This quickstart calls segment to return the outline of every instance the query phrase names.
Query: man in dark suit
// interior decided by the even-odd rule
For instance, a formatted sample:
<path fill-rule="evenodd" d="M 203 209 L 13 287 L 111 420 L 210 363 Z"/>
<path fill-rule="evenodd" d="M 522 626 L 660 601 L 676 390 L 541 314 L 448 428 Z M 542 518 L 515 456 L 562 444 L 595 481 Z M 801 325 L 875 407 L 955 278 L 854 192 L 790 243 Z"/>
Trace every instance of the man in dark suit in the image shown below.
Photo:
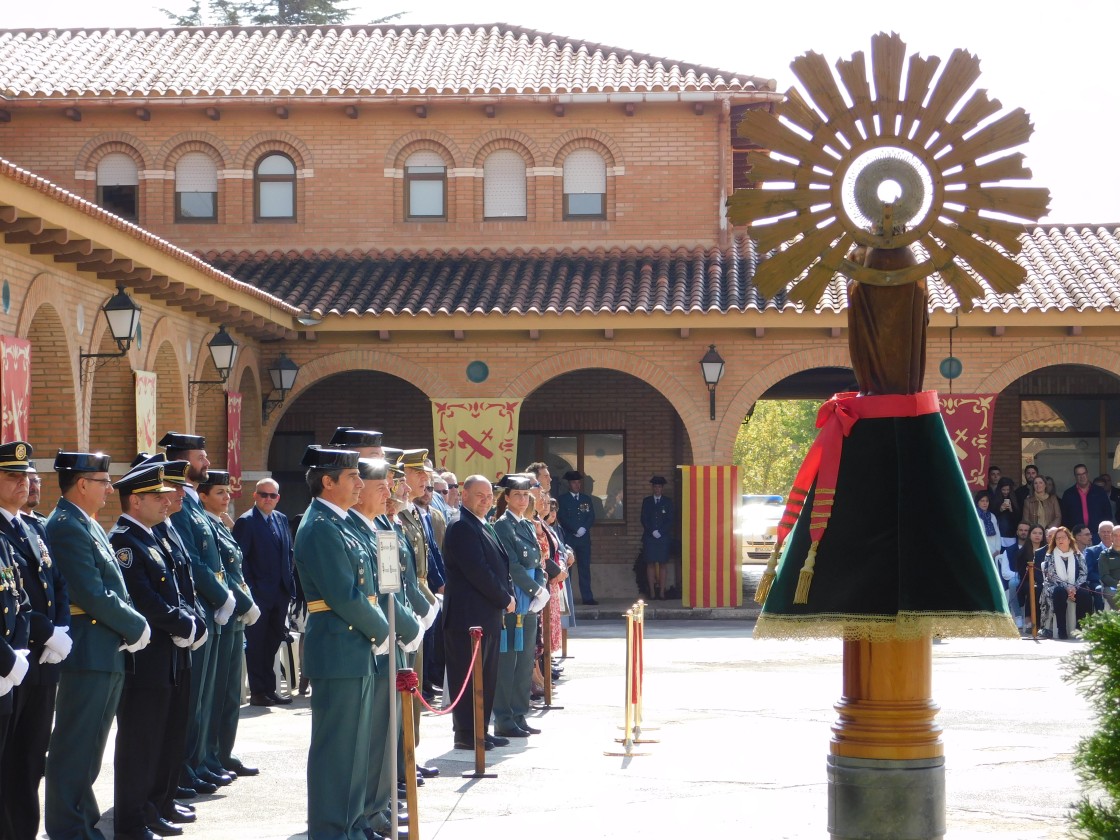
<path fill-rule="evenodd" d="M 39 792 L 53 717 L 61 661 L 69 654 L 72 644 L 69 634 L 69 602 L 64 581 L 52 561 L 43 527 L 37 519 L 19 514 L 29 490 L 29 480 L 35 469 L 30 463 L 32 446 L 18 441 L 0 446 L 0 532 L 10 545 L 31 609 L 22 612 L 29 622 L 29 670 L 22 683 L 14 690 L 12 715 L 2 761 L 0 835 L 7 840 L 32 840 L 39 835 Z"/>
<path fill-rule="evenodd" d="M 675 513 L 672 500 L 662 495 L 666 480 L 663 476 L 653 476 L 650 481 L 652 488 L 652 495 L 644 498 L 641 513 L 641 521 L 643 528 L 642 546 L 651 599 L 658 600 L 664 599 L 665 576 L 664 569 L 669 560 L 670 547 L 675 520 Z"/>
<path fill-rule="evenodd" d="M 1101 522 L 1112 520 L 1111 505 L 1107 492 L 1102 488 L 1091 483 L 1086 464 L 1077 464 L 1074 468 L 1075 484 L 1067 489 L 1063 494 L 1060 501 L 1063 525 L 1072 531 L 1075 525 L 1083 524 L 1088 526 L 1092 534 L 1096 535 Z"/>
<path fill-rule="evenodd" d="M 238 518 L 233 527 L 233 536 L 243 551 L 243 570 L 246 582 L 261 613 L 259 620 L 245 628 L 247 672 L 252 704 L 266 706 L 283 704 L 278 695 L 273 664 L 277 651 L 287 635 L 287 618 L 289 606 L 295 593 L 292 569 L 292 547 L 288 518 L 276 509 L 279 498 L 279 484 L 272 479 L 266 478 L 257 482 L 254 494 L 254 506 Z"/>
<path fill-rule="evenodd" d="M 487 726 L 493 709 L 497 677 L 499 641 L 503 628 L 503 613 L 512 613 L 515 606 L 508 556 L 486 519 L 494 499 L 491 481 L 483 475 L 472 475 L 462 485 L 462 507 L 459 519 L 447 528 L 444 545 L 444 557 L 447 577 L 444 612 L 445 658 L 449 684 L 454 691 L 468 679 L 473 643 L 469 628 L 482 627 L 481 649 L 483 680 L 483 722 Z M 458 749 L 473 749 L 476 735 L 474 729 L 474 711 L 471 704 L 460 702 L 453 711 L 454 746 Z M 508 743 L 507 738 L 485 735 L 487 749 Z"/>
<path fill-rule="evenodd" d="M 169 499 L 176 491 L 163 483 L 163 468 L 161 464 L 140 465 L 114 484 L 121 497 L 122 515 L 108 535 L 133 604 L 152 628 L 152 644 L 135 655 L 134 670 L 126 674 L 117 716 L 117 732 L 114 759 L 114 823 L 116 838 L 151 838 L 154 832 L 171 837 L 184 832 L 156 810 L 156 804 L 166 796 L 170 758 L 182 759 L 179 735 L 186 723 L 189 692 L 190 647 L 206 635 L 206 623 L 180 595 L 174 560 L 167 545 L 153 531 L 169 515 Z"/>
<path fill-rule="evenodd" d="M 558 518 L 566 534 L 568 543 L 575 553 L 578 571 L 578 582 L 582 602 L 586 605 L 596 605 L 591 583 L 591 529 L 595 521 L 595 501 L 591 496 L 582 493 L 583 475 L 578 471 L 570 470 L 563 476 L 568 485 L 568 492 L 561 494 L 558 499 Z"/>

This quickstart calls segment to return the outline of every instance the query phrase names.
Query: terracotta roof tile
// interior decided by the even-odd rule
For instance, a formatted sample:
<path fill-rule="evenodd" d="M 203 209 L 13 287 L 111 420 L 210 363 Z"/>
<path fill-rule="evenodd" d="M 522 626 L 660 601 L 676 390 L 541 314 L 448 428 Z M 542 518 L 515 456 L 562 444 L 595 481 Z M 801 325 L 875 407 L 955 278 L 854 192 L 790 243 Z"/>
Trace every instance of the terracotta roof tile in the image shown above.
<path fill-rule="evenodd" d="M 783 294 L 764 301 L 750 282 L 757 261 L 749 242 L 743 238 L 726 250 L 715 248 L 476 251 L 265 253 L 210 252 L 202 257 L 213 266 L 294 306 L 322 315 L 492 315 L 590 313 L 660 313 L 801 312 L 803 306 L 789 302 Z M 1027 267 L 1027 280 L 1016 295 L 998 295 L 989 290 L 975 306 L 986 311 L 1114 311 L 1120 309 L 1120 225 L 1075 226 L 1046 225 L 1030 228 L 1022 237 L 1024 246 L 1018 260 Z M 846 280 L 838 275 L 829 285 L 815 311 L 842 312 L 846 307 Z M 955 311 L 958 305 L 954 293 L 935 276 L 929 282 L 931 310 Z"/>
<path fill-rule="evenodd" d="M 755 91 L 772 89 L 768 80 L 502 24 L 473 25 L 403 25 L 65 30 L 0 30 L 0 93 L 15 99 L 90 96 L 150 97 L 440 95 L 551 94 L 609 92 Z"/>

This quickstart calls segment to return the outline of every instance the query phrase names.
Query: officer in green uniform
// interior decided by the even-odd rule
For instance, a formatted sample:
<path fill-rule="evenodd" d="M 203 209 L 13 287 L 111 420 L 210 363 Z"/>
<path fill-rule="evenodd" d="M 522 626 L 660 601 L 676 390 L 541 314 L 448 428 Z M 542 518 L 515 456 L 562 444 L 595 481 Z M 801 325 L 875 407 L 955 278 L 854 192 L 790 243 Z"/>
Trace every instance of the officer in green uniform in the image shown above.
<path fill-rule="evenodd" d="M 530 487 L 536 480 L 530 475 L 506 474 L 498 484 L 504 491 L 497 505 L 499 515 L 493 526 L 496 535 L 508 554 L 516 604 L 514 612 L 506 615 L 504 650 L 499 654 L 498 675 L 493 712 L 496 736 L 524 738 L 540 732 L 529 725 L 526 718 L 531 706 L 530 696 L 537 634 L 538 614 L 549 598 L 546 576 L 541 566 L 541 554 L 533 523 L 524 516 L 529 504 Z"/>
<path fill-rule="evenodd" d="M 373 575 L 373 560 L 367 542 L 347 515 L 362 489 L 357 452 L 309 446 L 302 461 L 313 500 L 304 514 L 296 535 L 294 555 L 308 604 L 305 674 L 311 679 L 312 732 L 307 764 L 308 840 L 365 840 L 365 808 L 368 790 L 370 741 L 372 736 L 374 655 L 388 653 L 391 645 L 386 617 L 377 601 Z"/>
<path fill-rule="evenodd" d="M 113 491 L 108 472 L 110 457 L 99 453 L 59 452 L 54 463 L 62 495 L 46 526 L 55 561 L 66 581 L 70 598 L 72 651 L 64 661 L 57 696 L 55 722 L 46 763 L 45 827 L 49 837 L 71 840 L 105 840 L 96 826 L 101 815 L 92 789 L 99 772 L 107 738 L 120 699 L 126 668 L 131 668 L 131 654 L 143 649 L 150 641 L 151 631 L 144 617 L 133 608 L 107 535 L 95 518 Z"/>
<path fill-rule="evenodd" d="M 392 791 L 392 757 L 388 750 L 390 702 L 396 705 L 397 744 L 401 743 L 401 729 L 400 694 L 389 681 L 389 654 L 375 657 L 376 675 L 373 690 L 373 736 L 370 743 L 370 778 L 366 806 L 366 818 L 371 831 L 387 835 L 391 828 L 390 808 Z M 383 519 L 391 493 L 391 476 L 396 469 L 383 459 L 359 459 L 359 471 L 364 484 L 357 505 L 348 512 L 369 543 L 374 561 L 374 578 L 378 580 L 378 532 L 392 535 L 392 540 L 399 545 L 399 536 Z M 407 667 L 406 657 L 423 641 L 423 627 L 410 606 L 403 586 L 394 594 L 380 594 L 379 605 L 386 614 L 393 608 L 396 634 L 401 643 L 393 653 L 398 669 Z M 407 824 L 408 815 L 398 810 L 398 825 Z"/>
<path fill-rule="evenodd" d="M 211 712 L 214 706 L 218 661 L 217 652 L 222 630 L 232 616 L 237 601 L 225 583 L 225 575 L 214 532 L 199 500 L 197 486 L 206 480 L 209 463 L 205 449 L 205 439 L 200 436 L 169 432 L 158 443 L 166 449 L 168 460 L 187 460 L 185 495 L 180 511 L 171 515 L 171 521 L 189 554 L 198 600 L 206 615 L 208 640 L 192 653 L 190 711 L 187 733 L 187 749 L 181 783 L 201 793 L 214 793 L 218 786 L 230 784 L 233 779 L 227 774 L 214 772 L 204 765 L 205 753 L 209 743 Z"/>
<path fill-rule="evenodd" d="M 237 731 L 242 692 L 245 638 L 244 627 L 254 624 L 261 614 L 244 579 L 242 550 L 220 517 L 228 511 L 230 499 L 230 473 L 209 468 L 206 481 L 198 486 L 199 497 L 215 535 L 225 574 L 225 581 L 235 599 L 234 615 L 225 627 L 217 651 L 218 661 L 214 704 L 211 711 L 209 741 L 204 759 L 205 765 L 215 773 L 223 772 L 233 777 L 257 775 L 260 769 L 247 766 L 232 753 Z"/>

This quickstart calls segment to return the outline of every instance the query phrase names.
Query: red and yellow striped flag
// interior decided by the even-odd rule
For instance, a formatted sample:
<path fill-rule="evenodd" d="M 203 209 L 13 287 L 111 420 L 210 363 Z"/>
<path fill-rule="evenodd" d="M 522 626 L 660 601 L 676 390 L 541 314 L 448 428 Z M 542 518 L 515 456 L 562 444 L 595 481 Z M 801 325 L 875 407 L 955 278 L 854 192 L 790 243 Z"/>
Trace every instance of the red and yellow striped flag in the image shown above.
<path fill-rule="evenodd" d="M 682 600 L 686 607 L 737 607 L 742 605 L 741 545 L 735 532 L 736 514 L 740 491 L 739 470 L 738 466 L 683 466 L 682 537 Z"/>

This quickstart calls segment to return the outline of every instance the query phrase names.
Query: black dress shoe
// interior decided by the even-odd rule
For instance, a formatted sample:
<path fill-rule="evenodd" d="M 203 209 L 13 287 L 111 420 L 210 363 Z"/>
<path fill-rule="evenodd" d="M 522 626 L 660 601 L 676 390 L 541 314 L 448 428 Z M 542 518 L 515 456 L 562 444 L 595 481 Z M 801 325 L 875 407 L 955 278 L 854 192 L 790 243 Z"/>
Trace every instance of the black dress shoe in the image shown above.
<path fill-rule="evenodd" d="M 299 695 L 304 696 L 309 693 L 309 678 L 301 676 L 299 679 L 298 690 Z"/>
<path fill-rule="evenodd" d="M 509 744 L 508 738 L 497 735 L 486 734 L 485 739 L 487 745 L 492 745 L 496 747 L 501 747 Z"/>
<path fill-rule="evenodd" d="M 197 774 L 200 780 L 221 787 L 229 785 L 235 780 L 232 777 L 223 773 L 221 774 L 215 773 L 204 768 L 199 770 Z"/>
<path fill-rule="evenodd" d="M 177 799 L 173 801 L 173 808 L 181 813 L 194 813 L 195 809 L 194 805 L 179 802 Z"/>
<path fill-rule="evenodd" d="M 504 738 L 528 738 L 531 733 L 519 727 L 515 726 L 501 729 L 495 729 L 495 735 Z"/>
<path fill-rule="evenodd" d="M 280 697 L 275 691 L 267 693 L 267 695 L 274 705 L 290 705 L 293 701 L 291 697 Z"/>
<path fill-rule="evenodd" d="M 416 774 L 416 786 L 421 787 L 425 784 L 425 780 L 423 776 L 418 772 Z"/>
<path fill-rule="evenodd" d="M 439 776 L 440 772 L 439 768 L 434 766 L 417 765 L 417 772 L 425 778 L 433 778 Z"/>
<path fill-rule="evenodd" d="M 518 726 L 527 733 L 531 735 L 541 734 L 541 730 L 538 729 L 531 726 L 526 723 L 519 723 Z"/>
<path fill-rule="evenodd" d="M 231 762 L 226 768 L 226 773 L 234 772 L 239 776 L 255 776 L 260 774 L 259 768 L 246 766 L 240 760 Z"/>
<path fill-rule="evenodd" d="M 163 813 L 159 817 L 167 822 L 177 825 L 192 823 L 197 820 L 197 814 L 175 810 L 173 813 Z"/>
<path fill-rule="evenodd" d="M 272 700 L 270 694 L 251 694 L 249 702 L 252 706 L 270 707 L 268 706 L 279 705 Z"/>
<path fill-rule="evenodd" d="M 190 799 L 195 797 L 199 794 L 193 787 L 179 786 L 175 794 L 175 799 Z"/>
<path fill-rule="evenodd" d="M 458 750 L 463 750 L 474 751 L 475 748 L 473 742 L 454 741 L 454 748 Z M 487 751 L 493 749 L 493 745 L 488 741 L 484 745 L 484 749 Z"/>
<path fill-rule="evenodd" d="M 130 832 L 115 832 L 114 836 L 115 840 L 161 840 L 161 836 L 146 828 Z"/>
<path fill-rule="evenodd" d="M 148 823 L 148 828 L 152 831 L 163 837 L 180 836 L 184 833 L 183 829 L 167 820 L 162 818 L 158 818 L 153 821 Z"/>
<path fill-rule="evenodd" d="M 367 826 L 362 829 L 365 840 L 384 840 L 384 836 L 377 832 Z"/>
<path fill-rule="evenodd" d="M 218 785 L 200 779 L 192 784 L 193 789 L 199 794 L 214 794 L 218 789 Z"/>

